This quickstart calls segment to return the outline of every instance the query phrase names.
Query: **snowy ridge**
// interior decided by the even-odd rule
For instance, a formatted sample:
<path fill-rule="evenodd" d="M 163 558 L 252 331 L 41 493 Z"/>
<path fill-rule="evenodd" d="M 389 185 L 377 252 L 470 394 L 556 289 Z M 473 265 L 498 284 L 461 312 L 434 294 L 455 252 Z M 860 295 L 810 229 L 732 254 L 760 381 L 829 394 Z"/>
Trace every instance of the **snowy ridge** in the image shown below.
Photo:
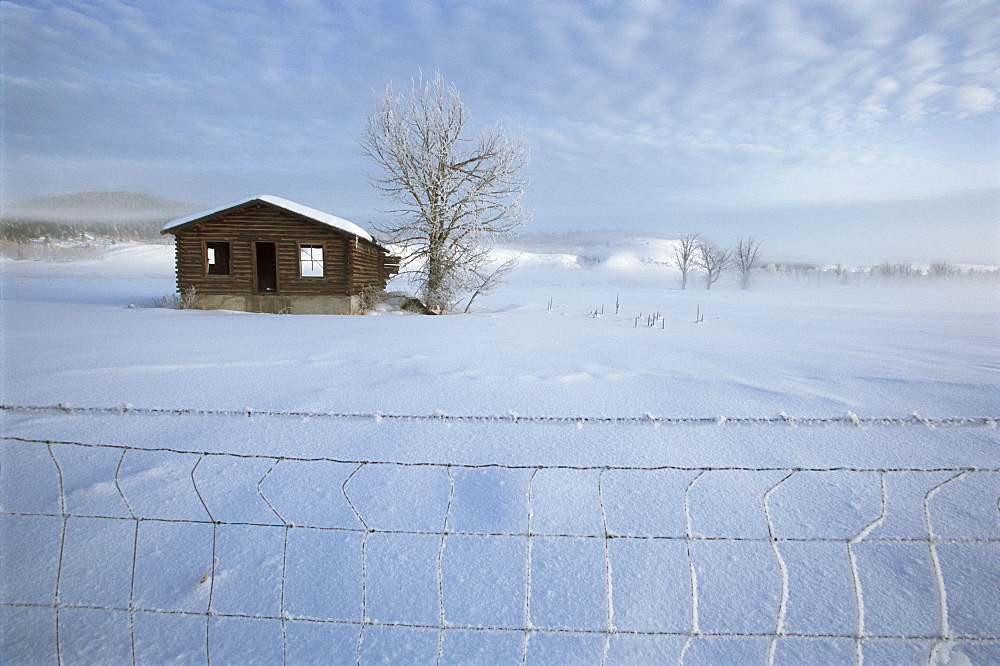
<path fill-rule="evenodd" d="M 506 246 L 497 247 L 492 253 L 498 262 L 513 257 L 518 257 L 519 266 L 529 268 L 577 269 L 581 268 L 602 269 L 614 272 L 633 272 L 657 268 L 664 269 L 673 266 L 675 260 L 674 251 L 677 241 L 655 238 L 635 237 L 580 244 L 570 244 L 554 242 L 513 242 Z"/>
<path fill-rule="evenodd" d="M 731 483 L 729 470 L 711 467 L 673 470 L 603 467 L 598 474 L 552 468 L 321 460 L 279 456 L 169 451 L 96 443 L 2 440 L 0 520 L 11 543 L 34 539 L 31 563 L 15 561 L 0 607 L 15 623 L 51 618 L 59 639 L 49 646 L 54 658 L 87 650 L 87 620 L 101 613 L 120 620 L 103 626 L 101 656 L 109 660 L 150 660 L 164 640 L 188 661 L 227 661 L 247 650 L 269 661 L 295 663 L 303 657 L 354 654 L 358 663 L 391 660 L 451 663 L 489 654 L 490 661 L 548 660 L 559 654 L 594 663 L 632 663 L 692 658 L 722 661 L 734 645 L 763 661 L 920 655 L 919 662 L 944 649 L 988 662 L 1000 651 L 1000 630 L 984 602 L 969 594 L 970 572 L 988 572 L 1000 531 L 968 520 L 955 524 L 953 511 L 995 513 L 1000 470 L 952 469 L 944 480 L 938 470 L 813 470 L 793 468 L 752 472 L 755 502 L 729 501 L 712 487 Z M 887 559 L 917 548 L 931 555 L 895 577 L 885 569 Z M 886 475 L 915 488 L 933 481 L 931 490 L 887 503 Z M 929 583 L 934 604 L 887 604 L 886 592 L 922 594 Z M 584 483 L 561 501 L 564 480 Z M 103 566 L 83 577 L 98 552 Z M 313 639 L 320 634 L 326 646 L 317 656 Z M 401 553 L 402 570 L 385 566 Z"/>

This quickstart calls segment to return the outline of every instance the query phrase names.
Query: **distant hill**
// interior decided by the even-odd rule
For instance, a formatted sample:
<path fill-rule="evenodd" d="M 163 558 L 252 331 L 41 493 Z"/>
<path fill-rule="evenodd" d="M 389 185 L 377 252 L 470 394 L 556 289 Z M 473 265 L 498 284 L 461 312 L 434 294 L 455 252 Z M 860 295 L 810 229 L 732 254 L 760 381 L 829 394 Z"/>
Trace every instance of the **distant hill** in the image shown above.
<path fill-rule="evenodd" d="M 168 220 L 199 210 L 199 206 L 146 194 L 126 191 L 88 191 L 74 194 L 36 198 L 13 203 L 3 207 L 2 216 L 4 220 L 59 222 L 69 223 L 80 222 L 114 222 Z"/>
<path fill-rule="evenodd" d="M 23 242 L 43 237 L 56 238 L 82 238 L 86 236 L 101 237 L 117 240 L 159 240 L 159 228 L 167 221 L 202 209 L 203 207 L 146 194 L 126 191 L 88 191 L 74 194 L 36 198 L 4 205 L 0 211 L 0 239 Z"/>

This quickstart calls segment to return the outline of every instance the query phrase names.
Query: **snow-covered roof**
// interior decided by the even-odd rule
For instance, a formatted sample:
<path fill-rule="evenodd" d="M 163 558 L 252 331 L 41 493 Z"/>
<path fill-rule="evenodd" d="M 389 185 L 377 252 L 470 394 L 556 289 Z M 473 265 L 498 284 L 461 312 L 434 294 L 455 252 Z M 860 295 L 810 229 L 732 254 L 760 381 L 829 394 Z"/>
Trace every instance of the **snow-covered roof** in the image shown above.
<path fill-rule="evenodd" d="M 347 232 L 373 242 L 371 235 L 361 227 L 351 222 L 335 216 L 273 195 L 260 195 L 184 216 L 167 222 L 161 229 L 161 233 L 167 232 L 194 221 L 255 201 L 262 201 L 284 209 L 310 219 L 315 222 L 333 229 Z"/>

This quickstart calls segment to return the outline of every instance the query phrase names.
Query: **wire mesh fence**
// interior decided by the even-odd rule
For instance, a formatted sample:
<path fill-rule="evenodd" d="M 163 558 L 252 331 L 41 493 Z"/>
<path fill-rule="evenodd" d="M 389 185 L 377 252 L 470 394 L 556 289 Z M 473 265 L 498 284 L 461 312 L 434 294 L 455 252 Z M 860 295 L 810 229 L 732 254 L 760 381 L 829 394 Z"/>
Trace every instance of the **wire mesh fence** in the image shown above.
<path fill-rule="evenodd" d="M 1 600 L 3 661 L 154 663 L 172 659 L 209 663 L 394 662 L 435 663 L 870 662 L 927 662 L 961 654 L 978 663 L 1000 662 L 1000 468 L 863 468 L 465 465 L 207 452 L 4 437 L 0 451 L 0 530 L 4 571 Z"/>

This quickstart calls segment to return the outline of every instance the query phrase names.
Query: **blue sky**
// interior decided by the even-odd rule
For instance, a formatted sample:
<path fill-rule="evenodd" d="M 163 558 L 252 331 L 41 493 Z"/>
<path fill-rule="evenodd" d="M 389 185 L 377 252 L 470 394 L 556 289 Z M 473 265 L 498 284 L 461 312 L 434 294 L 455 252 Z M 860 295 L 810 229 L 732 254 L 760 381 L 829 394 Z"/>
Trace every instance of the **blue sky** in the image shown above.
<path fill-rule="evenodd" d="M 753 233 L 775 258 L 1000 262 L 1000 4 L 991 0 L 701 1 L 496 1 L 146 0 L 142 2 L 13 0 L 0 3 L 3 38 L 3 198 L 8 201 L 94 189 L 128 189 L 210 206 L 261 193 L 276 194 L 367 225 L 387 206 L 366 181 L 367 165 L 358 146 L 362 127 L 388 82 L 404 88 L 413 77 L 438 71 L 457 86 L 476 123 L 500 122 L 531 149 L 526 206 L 533 211 L 532 232 L 619 228 L 670 234 L 700 232 L 723 244 Z"/>

